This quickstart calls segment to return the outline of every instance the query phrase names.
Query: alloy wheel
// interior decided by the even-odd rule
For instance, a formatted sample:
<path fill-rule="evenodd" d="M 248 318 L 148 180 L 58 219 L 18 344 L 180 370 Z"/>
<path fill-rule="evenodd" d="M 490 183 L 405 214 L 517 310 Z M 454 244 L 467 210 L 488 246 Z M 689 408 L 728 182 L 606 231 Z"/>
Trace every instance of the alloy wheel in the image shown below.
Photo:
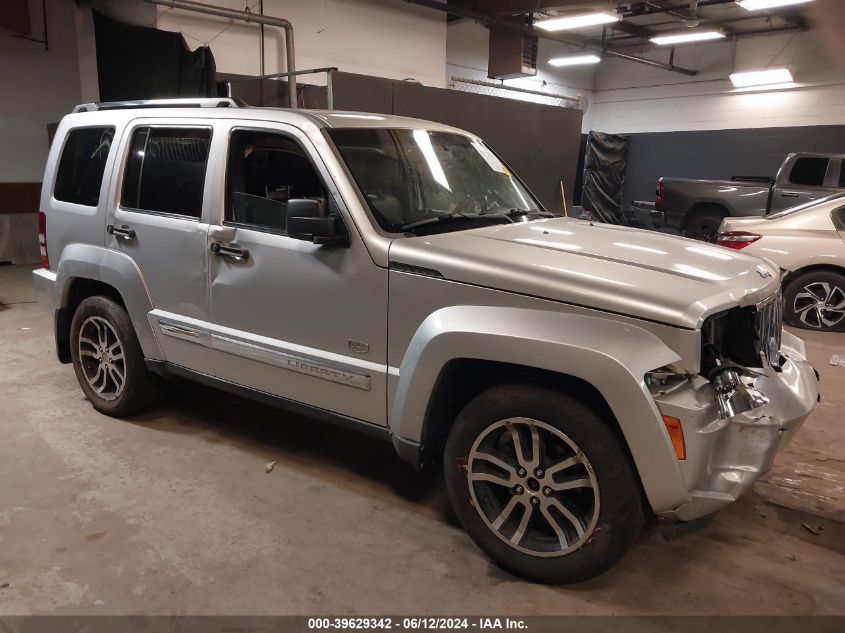
<path fill-rule="evenodd" d="M 91 316 L 84 321 L 80 329 L 78 344 L 79 358 L 83 373 L 88 384 L 100 398 L 110 401 L 116 400 L 123 392 L 126 382 L 126 365 L 123 346 L 113 326 L 104 318 L 97 316 Z"/>
<path fill-rule="evenodd" d="M 845 317 L 845 291 L 837 285 L 820 281 L 805 285 L 802 290 L 796 294 L 793 303 L 793 310 L 803 324 L 811 328 L 816 329 L 831 328 L 837 326 Z"/>
<path fill-rule="evenodd" d="M 520 552 L 539 557 L 563 556 L 579 548 L 593 533 L 598 519 L 600 502 L 598 481 L 589 461 L 574 441 L 554 426 L 530 418 L 509 418 L 492 423 L 478 436 L 469 453 L 467 467 L 468 484 L 474 506 L 487 526 L 503 541 Z"/>

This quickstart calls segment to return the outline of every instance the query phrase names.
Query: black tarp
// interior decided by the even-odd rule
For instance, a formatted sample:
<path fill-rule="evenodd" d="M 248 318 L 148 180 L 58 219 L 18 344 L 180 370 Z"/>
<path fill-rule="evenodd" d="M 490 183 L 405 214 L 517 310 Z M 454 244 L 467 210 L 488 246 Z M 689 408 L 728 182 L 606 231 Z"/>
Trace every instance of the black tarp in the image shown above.
<path fill-rule="evenodd" d="M 591 131 L 588 135 L 586 153 L 584 161 L 584 181 L 581 202 L 583 208 L 593 217 L 604 222 L 616 224 L 626 224 L 622 210 L 626 159 L 631 135 L 617 135 Z"/>
<path fill-rule="evenodd" d="M 179 33 L 158 30 L 154 28 L 132 25 L 114 20 L 93 10 L 100 97 L 100 101 L 115 101 L 140 99 L 217 96 L 215 60 L 209 47 L 201 47 L 194 51 L 190 51 L 183 36 Z"/>

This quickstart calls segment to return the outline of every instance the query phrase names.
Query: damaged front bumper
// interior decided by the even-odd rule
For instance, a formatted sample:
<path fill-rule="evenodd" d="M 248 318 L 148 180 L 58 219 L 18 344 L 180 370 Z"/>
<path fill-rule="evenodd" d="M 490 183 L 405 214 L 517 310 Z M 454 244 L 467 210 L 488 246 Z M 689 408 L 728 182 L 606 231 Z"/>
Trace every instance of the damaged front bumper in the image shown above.
<path fill-rule="evenodd" d="M 780 351 L 785 360 L 779 368 L 754 369 L 759 375 L 742 377 L 744 383 L 764 396 L 767 402 L 748 411 L 729 417 L 721 416 L 713 384 L 701 376 L 695 376 L 677 387 L 654 396 L 661 415 L 675 417 L 681 421 L 686 449 L 686 459 L 680 462 L 682 474 L 689 491 L 689 500 L 677 507 L 658 512 L 659 518 L 670 521 L 693 521 L 710 514 L 731 503 L 751 488 L 754 482 L 769 470 L 779 449 L 787 444 L 802 425 L 818 400 L 818 376 L 806 358 L 803 341 L 784 331 Z"/>

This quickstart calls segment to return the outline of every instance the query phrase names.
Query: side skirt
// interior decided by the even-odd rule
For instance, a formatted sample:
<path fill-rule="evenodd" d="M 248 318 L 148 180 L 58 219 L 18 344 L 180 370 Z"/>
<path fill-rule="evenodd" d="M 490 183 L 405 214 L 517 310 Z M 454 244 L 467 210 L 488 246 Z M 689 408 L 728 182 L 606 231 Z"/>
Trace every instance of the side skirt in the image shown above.
<path fill-rule="evenodd" d="M 387 441 L 391 441 L 391 434 L 387 428 L 358 419 L 339 414 L 317 407 L 265 392 L 247 387 L 174 364 L 159 360 L 146 359 L 145 363 L 149 371 L 165 378 L 175 376 L 203 384 L 235 395 L 253 400 L 285 410 L 289 412 L 358 431 Z"/>

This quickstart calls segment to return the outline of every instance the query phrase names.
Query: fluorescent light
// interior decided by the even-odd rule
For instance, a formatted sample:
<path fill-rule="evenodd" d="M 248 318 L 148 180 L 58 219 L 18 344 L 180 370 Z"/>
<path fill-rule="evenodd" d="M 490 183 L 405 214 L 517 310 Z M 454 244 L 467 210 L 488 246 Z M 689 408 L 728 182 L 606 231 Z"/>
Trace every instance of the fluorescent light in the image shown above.
<path fill-rule="evenodd" d="M 548 63 L 553 66 L 559 67 L 577 65 L 592 64 L 600 62 L 601 58 L 597 55 L 593 54 L 586 54 L 582 55 L 576 55 L 564 57 L 553 58 L 548 60 Z"/>
<path fill-rule="evenodd" d="M 734 73 L 730 75 L 730 79 L 734 86 L 738 88 L 774 84 L 782 84 L 794 82 L 791 72 L 785 68 L 778 68 L 759 71 L 755 71 Z"/>
<path fill-rule="evenodd" d="M 609 13 L 598 12 L 593 13 L 550 18 L 536 22 L 533 26 L 549 31 L 569 30 L 584 27 L 607 24 L 621 20 L 620 16 Z"/>
<path fill-rule="evenodd" d="M 737 0 L 737 4 L 749 11 L 755 11 L 774 8 L 778 8 L 791 5 L 806 4 L 814 0 Z"/>
<path fill-rule="evenodd" d="M 714 30 L 702 31 L 698 31 L 682 32 L 655 36 L 650 39 L 651 42 L 660 45 L 669 45 L 696 42 L 720 39 L 724 38 L 725 34 L 719 31 Z"/>

